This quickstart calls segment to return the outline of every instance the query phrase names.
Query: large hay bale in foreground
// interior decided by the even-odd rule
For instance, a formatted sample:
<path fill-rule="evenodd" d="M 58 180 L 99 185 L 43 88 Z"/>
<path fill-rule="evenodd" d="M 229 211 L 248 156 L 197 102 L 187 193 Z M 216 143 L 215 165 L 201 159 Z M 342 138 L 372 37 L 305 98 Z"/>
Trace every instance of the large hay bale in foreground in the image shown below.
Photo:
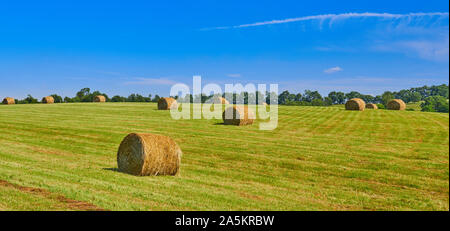
<path fill-rule="evenodd" d="M 358 98 L 353 98 L 349 100 L 348 100 L 345 105 L 345 109 L 348 110 L 353 110 L 364 111 L 366 103 L 365 105 L 365 103 L 362 99 Z"/>
<path fill-rule="evenodd" d="M 7 97 L 3 99 L 2 103 L 5 104 L 15 104 L 15 99 L 13 98 Z"/>
<path fill-rule="evenodd" d="M 51 96 L 45 96 L 47 97 L 43 97 L 42 102 L 42 103 L 47 104 L 53 104 L 54 102 L 54 98 Z"/>
<path fill-rule="evenodd" d="M 247 106 L 233 106 L 225 109 L 222 115 L 223 120 L 225 125 L 235 125 L 240 126 L 253 124 L 255 117 L 256 119 L 254 112 Z"/>
<path fill-rule="evenodd" d="M 377 105 L 372 103 L 370 103 L 366 104 L 366 107 L 364 108 L 369 109 L 374 109 L 374 110 L 378 109 L 378 106 Z"/>
<path fill-rule="evenodd" d="M 387 105 L 387 109 L 390 110 L 404 110 L 406 109 L 406 105 L 404 101 L 400 99 L 394 99 L 390 101 L 389 101 Z"/>
<path fill-rule="evenodd" d="M 120 145 L 117 155 L 117 162 L 119 171 L 134 175 L 142 176 L 157 175 L 175 175 L 178 173 L 181 161 L 182 152 L 178 145 L 170 138 L 165 136 L 152 134 L 143 134 L 131 133 L 124 138 Z"/>
<path fill-rule="evenodd" d="M 102 95 L 98 95 L 94 97 L 93 102 L 106 102 L 106 100 L 105 96 Z"/>
<path fill-rule="evenodd" d="M 178 107 L 177 101 L 173 98 L 167 97 L 163 97 L 158 100 L 158 110 L 164 110 L 177 109 Z"/>

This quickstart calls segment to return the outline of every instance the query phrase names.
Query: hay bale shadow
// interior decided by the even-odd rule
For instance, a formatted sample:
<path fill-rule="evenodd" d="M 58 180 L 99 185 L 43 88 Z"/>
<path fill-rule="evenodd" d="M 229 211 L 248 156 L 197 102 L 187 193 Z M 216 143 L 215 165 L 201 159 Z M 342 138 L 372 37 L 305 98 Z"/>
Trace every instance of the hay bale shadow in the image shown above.
<path fill-rule="evenodd" d="M 227 125 L 223 122 L 219 122 L 214 124 L 215 125 L 222 125 L 226 126 Z"/>
<path fill-rule="evenodd" d="M 116 168 L 103 168 L 102 170 L 114 171 L 115 172 L 122 172 L 118 170 L 120 169 Z"/>

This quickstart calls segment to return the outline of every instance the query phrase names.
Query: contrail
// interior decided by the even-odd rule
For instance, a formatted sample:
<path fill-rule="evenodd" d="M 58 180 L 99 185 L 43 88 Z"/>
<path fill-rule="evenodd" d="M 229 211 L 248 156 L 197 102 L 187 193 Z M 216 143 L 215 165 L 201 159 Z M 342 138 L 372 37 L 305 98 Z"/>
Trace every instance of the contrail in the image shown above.
<path fill-rule="evenodd" d="M 331 22 L 335 20 L 354 18 L 371 18 L 394 19 L 410 19 L 426 17 L 433 17 L 437 16 L 442 17 L 448 17 L 450 13 L 446 12 L 441 12 L 419 13 L 398 14 L 384 13 L 371 13 L 368 12 L 364 13 L 354 13 L 332 14 L 317 15 L 311 16 L 307 16 L 277 20 L 266 21 L 240 25 L 219 27 L 206 28 L 202 30 L 220 30 L 237 28 L 241 28 L 254 27 L 268 25 L 288 23 L 295 22 L 317 20 L 321 21 L 326 20 L 330 20 Z"/>

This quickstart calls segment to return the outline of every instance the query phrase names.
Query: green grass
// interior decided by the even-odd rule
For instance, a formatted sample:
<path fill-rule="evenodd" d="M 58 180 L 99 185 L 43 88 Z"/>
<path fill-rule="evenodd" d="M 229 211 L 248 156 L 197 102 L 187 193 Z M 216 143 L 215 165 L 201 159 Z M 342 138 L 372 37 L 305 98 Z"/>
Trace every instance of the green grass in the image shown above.
<path fill-rule="evenodd" d="M 420 104 L 424 102 L 422 101 L 418 102 L 412 103 L 407 103 L 406 105 L 406 109 L 408 109 L 416 111 L 421 111 L 421 109 L 422 109 L 420 105 L 422 105 Z"/>
<path fill-rule="evenodd" d="M 74 200 L 88 202 L 107 210 L 449 210 L 449 114 L 411 111 L 367 110 L 362 112 L 346 111 L 341 107 L 311 107 L 279 106 L 279 127 L 273 131 L 260 131 L 257 124 L 241 127 L 220 125 L 221 120 L 172 120 L 168 111 L 158 111 L 154 103 L 86 103 L 81 104 L 27 105 L 0 105 L 0 179 L 17 185 L 42 189 Z M 116 153 L 121 140 L 130 132 L 154 133 L 170 136 L 178 143 L 183 151 L 180 176 L 138 177 L 117 172 Z M 5 186 L 0 184 L 0 210 L 70 210 L 60 201 Z"/>

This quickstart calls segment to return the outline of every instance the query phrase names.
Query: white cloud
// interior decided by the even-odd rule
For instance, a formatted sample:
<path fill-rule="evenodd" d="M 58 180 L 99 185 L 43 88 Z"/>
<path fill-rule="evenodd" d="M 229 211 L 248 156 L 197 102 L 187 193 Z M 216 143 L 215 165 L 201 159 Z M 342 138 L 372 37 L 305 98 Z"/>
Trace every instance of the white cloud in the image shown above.
<path fill-rule="evenodd" d="M 171 85 L 176 84 L 176 82 L 165 78 L 135 78 L 135 80 L 133 81 L 125 82 L 126 85 Z"/>
<path fill-rule="evenodd" d="M 229 74 L 226 76 L 233 78 L 237 78 L 241 77 L 241 74 Z"/>
<path fill-rule="evenodd" d="M 343 20 L 353 18 L 370 18 L 391 19 L 395 20 L 401 19 L 405 19 L 409 22 L 415 19 L 421 20 L 427 17 L 435 17 L 448 18 L 449 14 L 448 12 L 442 12 L 420 13 L 397 14 L 383 13 L 373 13 L 368 12 L 364 13 L 352 13 L 334 14 L 330 14 L 307 16 L 278 20 L 274 20 L 244 24 L 232 26 L 217 27 L 211 28 L 206 28 L 205 30 L 231 29 L 236 28 L 243 28 L 261 26 L 268 25 L 289 23 L 293 22 L 308 21 L 317 20 L 315 21 L 320 21 L 321 25 L 325 20 L 330 20 L 330 25 L 335 21 L 339 20 Z"/>
<path fill-rule="evenodd" d="M 396 52 L 405 54 L 409 56 L 417 57 L 428 60 L 437 61 L 449 61 L 449 39 L 448 37 L 439 41 L 421 40 L 399 41 L 395 42 L 382 44 L 374 47 L 376 51 L 392 52 Z"/>
<path fill-rule="evenodd" d="M 337 66 L 335 67 L 334 67 L 324 70 L 324 73 L 330 74 L 338 72 L 343 71 L 343 69 L 341 67 Z"/>

